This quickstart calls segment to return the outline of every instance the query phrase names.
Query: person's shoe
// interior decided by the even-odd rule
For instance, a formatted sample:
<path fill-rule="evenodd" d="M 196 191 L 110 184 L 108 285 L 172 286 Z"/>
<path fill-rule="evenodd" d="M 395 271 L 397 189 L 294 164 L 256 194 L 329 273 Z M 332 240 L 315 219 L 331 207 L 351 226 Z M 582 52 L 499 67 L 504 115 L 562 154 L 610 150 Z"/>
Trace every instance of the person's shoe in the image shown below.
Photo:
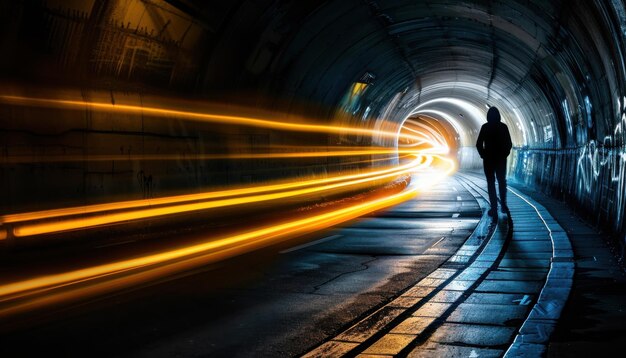
<path fill-rule="evenodd" d="M 496 216 L 497 218 L 497 209 L 493 208 L 492 208 L 488 211 L 488 215 L 495 218 Z"/>

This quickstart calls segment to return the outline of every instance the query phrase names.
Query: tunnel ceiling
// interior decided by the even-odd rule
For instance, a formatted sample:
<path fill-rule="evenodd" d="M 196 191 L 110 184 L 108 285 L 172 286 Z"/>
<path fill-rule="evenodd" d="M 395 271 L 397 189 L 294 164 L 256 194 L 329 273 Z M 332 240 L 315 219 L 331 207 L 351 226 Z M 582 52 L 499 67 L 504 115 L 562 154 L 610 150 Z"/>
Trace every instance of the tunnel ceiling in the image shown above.
<path fill-rule="evenodd" d="M 417 106 L 434 98 L 449 97 L 461 99 L 484 111 L 484 104 L 505 107 L 505 120 L 514 130 L 514 141 L 517 146 L 568 147 L 586 141 L 591 131 L 607 134 L 613 130 L 612 121 L 604 119 L 606 115 L 616 115 L 618 103 L 606 108 L 607 102 L 621 98 L 623 91 L 622 24 L 624 9 L 622 2 L 550 1 L 328 1 L 320 5 L 315 1 L 273 3 L 263 8 L 260 1 L 252 5 L 244 2 L 235 14 L 237 27 L 245 20 L 256 33 L 255 46 L 245 55 L 248 74 L 217 72 L 209 66 L 205 80 L 206 87 L 219 86 L 228 78 L 236 78 L 243 83 L 253 82 L 271 92 L 299 98 L 314 99 L 331 107 L 336 106 L 351 84 L 368 72 L 374 76 L 362 102 L 360 115 L 368 106 L 367 120 L 375 120 L 386 114 L 385 120 L 400 122 Z M 228 48 L 240 37 L 250 38 L 246 29 L 231 32 L 218 46 L 220 56 L 239 56 L 248 50 Z M 399 92 L 401 98 L 390 112 L 388 105 Z M 475 125 L 467 121 L 467 132 L 476 131 Z M 262 15 L 252 19 L 248 12 L 260 11 Z"/>
<path fill-rule="evenodd" d="M 301 109 L 301 103 L 316 103 L 303 108 L 314 117 L 388 130 L 396 129 L 410 116 L 428 115 L 455 125 L 459 160 L 478 162 L 473 143 L 488 106 L 498 106 L 512 133 L 514 149 L 509 171 L 520 180 L 573 200 L 616 231 L 624 232 L 623 212 L 626 201 L 626 164 L 624 127 L 626 120 L 626 62 L 624 58 L 626 29 L 626 12 L 624 1 L 475 1 L 354 0 L 350 1 L 300 1 L 243 3 L 233 14 L 235 25 L 223 30 L 226 36 L 217 44 L 202 81 L 207 92 L 229 87 L 248 86 L 280 98 L 278 108 Z M 357 102 L 346 106 L 345 98 L 356 82 L 368 83 L 367 88 Z M 212 64 L 238 63 L 245 67 L 232 66 L 230 71 Z M 240 39 L 251 39 L 254 46 L 242 49 Z M 374 143 L 393 144 L 374 138 Z"/>
<path fill-rule="evenodd" d="M 237 101 L 305 113 L 311 116 L 377 128 L 397 126 L 421 105 L 437 98 L 456 98 L 483 112 L 492 104 L 501 107 L 517 147 L 574 148 L 594 140 L 622 146 L 623 138 L 614 135 L 623 110 L 625 72 L 623 55 L 626 12 L 622 1 L 452 1 L 374 0 L 228 1 L 174 0 L 136 1 L 107 0 L 73 1 L 50 0 L 30 2 L 24 5 L 2 0 L 3 39 L 0 44 L 4 52 L 21 54 L 0 59 L 1 70 L 7 77 L 53 77 L 56 81 L 108 87 L 151 86 L 147 91 L 171 90 L 176 93 L 201 94 L 212 99 Z M 459 108 L 442 103 L 419 110 L 444 111 L 459 120 L 467 137 L 461 144 L 467 147 L 482 118 L 460 117 Z M 345 99 L 355 81 L 369 84 L 363 93 L 347 109 Z"/>

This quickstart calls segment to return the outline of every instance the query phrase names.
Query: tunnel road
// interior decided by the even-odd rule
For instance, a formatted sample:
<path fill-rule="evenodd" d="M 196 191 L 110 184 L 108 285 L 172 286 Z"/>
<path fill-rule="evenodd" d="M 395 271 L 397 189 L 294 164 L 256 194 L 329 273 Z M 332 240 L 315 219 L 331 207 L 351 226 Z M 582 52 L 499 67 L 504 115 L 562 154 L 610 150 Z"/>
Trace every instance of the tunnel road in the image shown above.
<path fill-rule="evenodd" d="M 71 341 L 73 354 L 96 350 L 104 355 L 125 352 L 130 355 L 158 356 L 208 354 L 221 356 L 278 355 L 294 355 L 324 340 L 329 334 L 385 302 L 438 267 L 460 247 L 474 229 L 481 214 L 475 197 L 456 179 L 448 178 L 428 192 L 420 194 L 419 200 L 412 200 L 391 209 L 327 233 L 313 241 L 292 247 L 286 245 L 205 268 L 185 277 L 162 284 L 127 291 L 106 299 L 102 298 L 82 304 L 58 309 L 47 315 L 46 324 L 22 325 L 22 330 L 3 333 L 11 344 L 0 349 L 27 351 L 41 349 L 53 350 Z M 115 312 L 127 312 L 123 316 Z"/>

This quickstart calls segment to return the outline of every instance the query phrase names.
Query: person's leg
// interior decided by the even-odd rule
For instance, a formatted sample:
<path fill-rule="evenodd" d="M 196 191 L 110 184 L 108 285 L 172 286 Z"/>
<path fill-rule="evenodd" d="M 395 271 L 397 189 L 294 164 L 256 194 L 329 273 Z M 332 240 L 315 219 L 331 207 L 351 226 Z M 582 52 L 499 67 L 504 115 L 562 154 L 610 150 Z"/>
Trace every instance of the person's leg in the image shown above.
<path fill-rule="evenodd" d="M 498 182 L 499 193 L 501 205 L 503 211 L 508 211 L 507 200 L 507 194 L 506 171 L 506 158 L 498 161 L 495 166 L 495 172 Z"/>
<path fill-rule="evenodd" d="M 491 208 L 489 214 L 493 216 L 497 213 L 497 198 L 495 184 L 495 179 L 494 175 L 495 169 L 494 162 L 491 160 L 484 160 L 483 162 L 484 168 L 487 184 L 490 202 Z"/>

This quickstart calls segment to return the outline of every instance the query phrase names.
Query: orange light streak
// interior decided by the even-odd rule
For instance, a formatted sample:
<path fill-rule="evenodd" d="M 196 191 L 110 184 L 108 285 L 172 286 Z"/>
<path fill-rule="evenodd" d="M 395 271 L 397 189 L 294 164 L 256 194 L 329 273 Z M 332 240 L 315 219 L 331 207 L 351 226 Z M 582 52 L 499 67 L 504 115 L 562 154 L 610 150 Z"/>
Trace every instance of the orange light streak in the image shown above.
<path fill-rule="evenodd" d="M 81 101 L 23 97 L 24 96 L 0 95 L 0 101 L 11 104 L 44 107 L 79 109 L 90 108 L 105 111 L 133 113 L 163 117 L 170 117 L 205 122 L 215 122 L 230 125 L 241 125 L 288 131 L 308 132 L 378 136 L 396 139 L 399 136 L 408 139 L 417 139 L 410 135 L 362 128 L 326 125 L 282 122 L 259 118 L 209 113 L 199 113 L 188 111 L 131 105 Z"/>
<path fill-rule="evenodd" d="M 422 162 L 420 156 L 416 159 L 404 165 L 397 167 L 390 171 L 388 170 L 378 171 L 387 173 L 376 175 L 374 171 L 364 178 L 345 181 L 324 185 L 317 185 L 312 187 L 294 190 L 286 190 L 268 194 L 252 195 L 234 198 L 187 204 L 177 205 L 115 213 L 83 218 L 84 217 L 50 222 L 19 225 L 14 227 L 13 234 L 17 237 L 31 236 L 49 233 L 67 231 L 148 218 L 232 206 L 286 198 L 322 192 L 349 186 L 353 186 L 383 179 L 391 179 L 414 170 L 421 166 L 430 166 L 430 161 Z M 281 185 L 281 190 L 294 184 L 289 183 Z M 323 179 L 315 182 L 317 184 L 324 181 Z"/>
<path fill-rule="evenodd" d="M 375 155 L 415 154 L 418 150 L 396 149 L 391 148 L 389 149 L 353 150 L 329 151 L 315 151 L 275 153 L 252 153 L 230 154 L 214 154 L 182 155 L 178 154 L 170 155 L 152 155 L 148 154 L 138 155 L 67 155 L 25 156 L 8 156 L 3 158 L 3 163 L 9 164 L 28 163 L 59 162 L 80 162 L 87 161 L 91 162 L 110 161 L 146 161 L 179 160 L 206 160 L 239 159 L 282 159 L 305 158 L 332 157 L 352 156 Z M 427 143 L 422 141 L 418 144 L 423 145 Z"/>
<path fill-rule="evenodd" d="M 386 197 L 312 216 L 289 221 L 275 225 L 176 249 L 161 252 L 144 256 L 67 272 L 37 277 L 0 286 L 0 302 L 17 301 L 17 303 L 0 309 L 0 315 L 4 316 L 62 301 L 64 299 L 83 297 L 129 286 L 165 275 L 176 273 L 228 256 L 232 256 L 279 241 L 288 237 L 322 229 L 407 200 L 417 195 L 419 191 L 437 182 L 454 170 L 454 163 L 446 158 L 439 157 L 447 166 L 446 170 L 434 171 L 418 185 L 413 185 L 405 191 Z M 55 293 L 60 287 L 65 289 Z M 19 302 L 20 298 L 27 302 Z"/>
<path fill-rule="evenodd" d="M 0 223 L 11 223 L 35 220 L 49 219 L 57 217 L 88 214 L 107 211 L 131 209 L 150 206 L 173 204 L 184 202 L 216 199 L 221 198 L 256 194 L 301 188 L 316 185 L 320 185 L 363 178 L 390 173 L 395 173 L 409 168 L 416 163 L 411 162 L 402 166 L 389 168 L 361 173 L 347 175 L 333 176 L 327 178 L 296 181 L 251 187 L 247 187 L 217 191 L 157 198 L 126 201 L 49 210 L 25 213 L 11 214 L 0 216 Z"/>
<path fill-rule="evenodd" d="M 420 183 L 412 183 L 405 191 L 385 197 L 313 215 L 283 221 L 275 225 L 254 228 L 225 237 L 209 238 L 204 242 L 148 254 L 142 256 L 69 271 L 44 275 L 0 285 L 0 317 L 64 301 L 112 291 L 183 271 L 225 258 L 234 256 L 299 235 L 323 229 L 396 204 L 412 198 L 425 188 L 436 183 L 455 169 L 454 160 L 438 155 L 446 152 L 445 140 L 436 135 L 406 127 L 399 133 L 356 128 L 300 123 L 290 123 L 250 117 L 226 115 L 127 105 L 0 95 L 0 102 L 23 105 L 77 109 L 91 108 L 95 110 L 131 113 L 237 125 L 251 126 L 290 131 L 368 135 L 398 138 L 408 141 L 411 149 L 371 148 L 346 150 L 335 148 L 331 151 L 316 151 L 302 152 L 183 156 L 168 156 L 173 159 L 267 159 L 364 155 L 407 154 L 415 159 L 399 166 L 360 173 L 317 179 L 311 179 L 193 194 L 83 206 L 0 216 L 0 223 L 13 223 L 13 234 L 19 237 L 66 231 L 194 211 L 267 201 L 357 187 L 377 181 L 389 181 L 402 175 L 419 172 Z M 170 160 L 161 155 L 105 156 L 87 156 L 89 160 Z M 85 160 L 85 156 L 54 156 L 45 160 Z M 0 228 L 0 239 L 6 238 L 8 233 Z M 27 159 L 14 156 L 7 159 L 17 161 Z M 434 164 L 442 167 L 435 169 Z"/>

